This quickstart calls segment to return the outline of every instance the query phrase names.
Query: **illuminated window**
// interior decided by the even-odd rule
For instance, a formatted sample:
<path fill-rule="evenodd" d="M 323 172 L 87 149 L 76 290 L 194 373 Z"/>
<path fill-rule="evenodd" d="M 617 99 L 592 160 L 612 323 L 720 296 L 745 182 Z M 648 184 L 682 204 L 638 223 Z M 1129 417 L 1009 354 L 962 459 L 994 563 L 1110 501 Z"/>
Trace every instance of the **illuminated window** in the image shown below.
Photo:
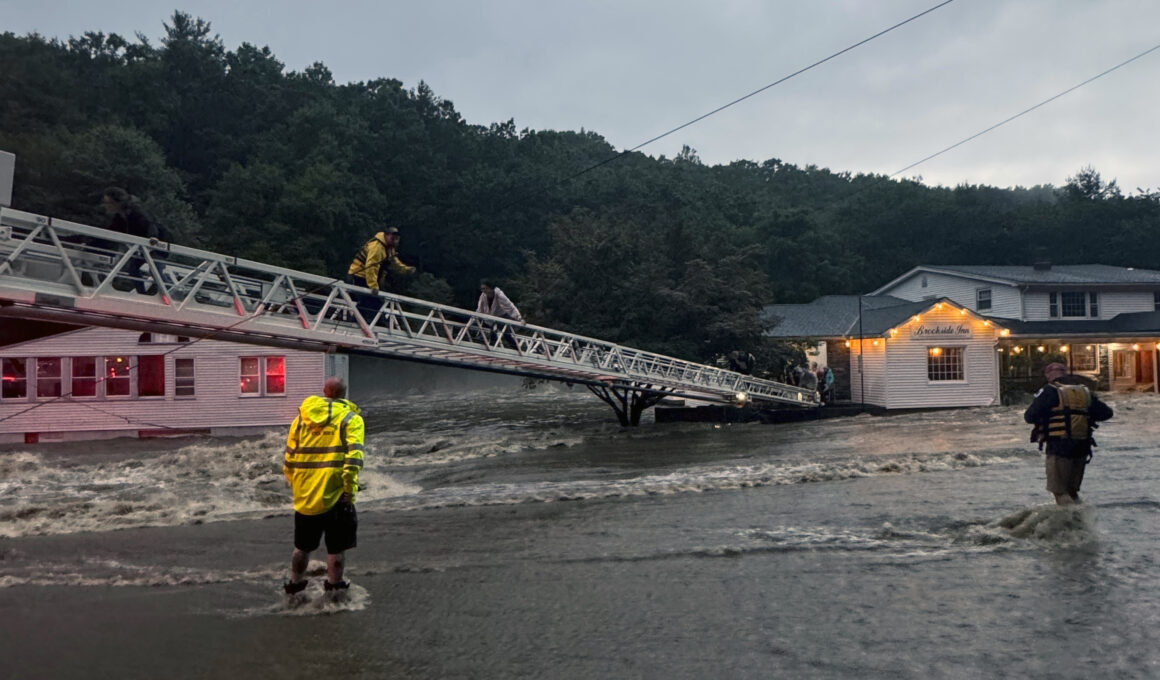
<path fill-rule="evenodd" d="M 131 384 L 130 357 L 122 356 L 106 356 L 104 376 L 105 392 L 106 396 L 131 396 Z"/>
<path fill-rule="evenodd" d="M 182 398 L 191 398 L 195 396 L 195 382 L 194 359 L 190 358 L 177 358 L 175 361 L 175 397 Z"/>
<path fill-rule="evenodd" d="M 1097 360 L 1096 349 L 1094 345 L 1073 345 L 1070 350 L 1073 371 L 1095 371 L 1097 368 Z"/>
<path fill-rule="evenodd" d="M 59 357 L 43 357 L 37 359 L 37 398 L 56 398 L 62 396 L 62 373 L 63 359 Z"/>
<path fill-rule="evenodd" d="M 240 362 L 240 391 L 243 396 L 260 396 L 261 392 L 261 358 L 257 357 L 241 357 Z"/>
<path fill-rule="evenodd" d="M 97 357 L 71 357 L 71 371 L 72 381 L 71 398 L 95 397 L 97 382 Z"/>
<path fill-rule="evenodd" d="M 27 399 L 27 360 L 23 358 L 5 358 L 0 363 L 0 381 L 2 385 L 0 389 L 0 399 Z"/>
<path fill-rule="evenodd" d="M 240 357 L 240 388 L 242 396 L 285 395 L 285 361 L 283 356 L 270 356 L 268 357 Z"/>
<path fill-rule="evenodd" d="M 992 305 L 992 293 L 991 289 L 987 288 L 985 289 L 978 289 L 976 292 L 977 303 L 976 308 L 979 311 L 986 311 L 991 309 Z"/>
<path fill-rule="evenodd" d="M 265 374 L 266 382 L 265 388 L 267 394 L 284 394 L 285 390 L 285 368 L 284 357 L 267 357 Z"/>
<path fill-rule="evenodd" d="M 933 381 L 960 381 L 964 380 L 963 361 L 963 347 L 928 347 L 928 380 Z"/>
<path fill-rule="evenodd" d="M 165 360 L 164 355 L 149 355 L 138 357 L 138 397 L 165 397 Z"/>

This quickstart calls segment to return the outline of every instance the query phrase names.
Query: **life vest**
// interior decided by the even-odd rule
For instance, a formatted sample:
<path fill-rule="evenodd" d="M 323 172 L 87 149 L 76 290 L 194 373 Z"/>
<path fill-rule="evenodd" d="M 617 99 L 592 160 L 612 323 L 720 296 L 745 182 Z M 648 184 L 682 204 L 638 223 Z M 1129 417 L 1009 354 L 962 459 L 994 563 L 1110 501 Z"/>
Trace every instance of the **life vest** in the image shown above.
<path fill-rule="evenodd" d="M 354 258 L 348 269 L 349 274 L 361 275 L 366 268 L 366 263 L 371 246 L 377 242 L 381 246 L 385 253 L 389 253 L 391 249 L 381 237 L 382 231 L 374 237 L 363 244 Z"/>
<path fill-rule="evenodd" d="M 1091 394 L 1085 386 L 1054 382 L 1050 385 L 1055 388 L 1059 396 L 1059 403 L 1054 407 L 1048 420 L 1045 436 L 1048 439 L 1091 440 L 1092 430 L 1089 409 L 1092 402 Z"/>

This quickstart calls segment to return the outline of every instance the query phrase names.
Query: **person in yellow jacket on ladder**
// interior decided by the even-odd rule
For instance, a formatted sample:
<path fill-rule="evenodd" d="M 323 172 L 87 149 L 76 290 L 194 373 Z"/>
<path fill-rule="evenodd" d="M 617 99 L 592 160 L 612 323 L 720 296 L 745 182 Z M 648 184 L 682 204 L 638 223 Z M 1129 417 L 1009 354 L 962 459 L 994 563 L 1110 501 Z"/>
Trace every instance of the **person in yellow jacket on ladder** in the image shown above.
<path fill-rule="evenodd" d="M 399 274 L 413 274 L 416 268 L 404 264 L 397 255 L 400 236 L 397 227 L 388 227 L 363 244 L 348 268 L 347 283 L 363 286 L 377 292 L 389 282 L 390 271 Z"/>
<path fill-rule="evenodd" d="M 289 581 L 283 586 L 287 596 L 302 592 L 309 582 L 304 578 L 311 552 L 317 548 L 324 534 L 327 550 L 327 577 L 325 592 L 340 597 L 350 586 L 343 578 L 346 550 L 356 547 L 358 523 L 355 502 L 359 487 L 358 478 L 364 459 L 365 426 L 358 407 L 346 399 L 347 387 L 341 379 L 331 378 L 324 384 L 324 397 L 310 396 L 304 400 L 289 430 L 283 471 L 293 491 L 294 523 L 294 542 Z"/>

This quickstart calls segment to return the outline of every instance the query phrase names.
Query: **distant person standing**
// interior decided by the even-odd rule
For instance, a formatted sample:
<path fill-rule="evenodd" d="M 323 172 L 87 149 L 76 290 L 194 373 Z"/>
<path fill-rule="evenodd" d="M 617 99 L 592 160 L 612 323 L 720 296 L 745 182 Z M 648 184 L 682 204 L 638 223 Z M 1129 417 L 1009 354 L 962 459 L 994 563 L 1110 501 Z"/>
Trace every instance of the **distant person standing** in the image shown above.
<path fill-rule="evenodd" d="M 835 380 L 833 372 L 828 366 L 821 366 L 818 371 L 819 390 L 823 404 L 827 404 L 831 402 L 833 398 L 833 387 Z"/>
<path fill-rule="evenodd" d="M 327 580 L 324 585 L 327 592 L 340 597 L 350 586 L 343 578 L 346 550 L 356 547 L 358 522 L 355 507 L 359 473 L 364 461 L 364 421 L 357 406 L 346 399 L 347 387 L 341 379 L 331 378 L 324 384 L 324 397 L 310 396 L 304 400 L 289 430 L 283 471 L 293 490 L 294 524 L 294 541 L 289 580 L 283 587 L 288 596 L 304 591 L 308 583 L 304 577 L 311 552 L 317 548 L 324 534 L 327 550 Z"/>
<path fill-rule="evenodd" d="M 108 230 L 143 238 L 157 238 L 158 233 L 156 228 L 140 206 L 139 200 L 120 187 L 110 187 L 103 192 L 101 205 L 112 218 Z"/>
<path fill-rule="evenodd" d="M 375 292 L 392 289 L 391 280 L 391 273 L 400 274 L 413 274 L 416 268 L 404 264 L 399 258 L 397 253 L 400 237 L 398 229 L 394 227 L 387 227 L 365 243 L 357 253 L 348 269 L 347 282 L 355 285 L 364 286 Z"/>
<path fill-rule="evenodd" d="M 1080 380 L 1070 373 L 1065 365 L 1057 362 L 1046 366 L 1043 373 L 1049 383 L 1036 393 L 1033 403 L 1025 410 L 1024 417 L 1026 422 L 1035 425 L 1031 439 L 1046 445 L 1046 489 L 1053 494 L 1058 505 L 1069 505 L 1081 502 L 1078 493 L 1083 480 L 1086 465 L 1092 454 L 1093 441 L 1092 434 L 1097 422 L 1110 419 L 1113 415 L 1112 409 L 1096 397 Z"/>
<path fill-rule="evenodd" d="M 112 231 L 142 238 L 151 239 L 158 238 L 158 229 L 141 208 L 139 200 L 120 187 L 109 187 L 102 195 L 101 205 L 112 218 L 107 228 Z M 149 291 L 145 280 L 141 278 L 140 269 L 148 263 L 144 257 L 133 256 L 126 264 L 123 270 L 131 279 L 131 285 L 138 293 L 145 294 Z M 124 252 L 129 246 L 103 241 L 96 244 L 100 247 Z"/>
<path fill-rule="evenodd" d="M 752 353 L 747 352 L 740 350 L 732 350 L 727 356 L 730 370 L 745 375 L 752 375 L 756 363 L 756 359 Z"/>
<path fill-rule="evenodd" d="M 480 296 L 477 303 L 476 312 L 495 316 L 514 321 L 521 324 L 525 323 L 523 318 L 518 309 L 502 290 L 493 284 L 490 280 L 485 279 L 480 282 Z M 515 346 L 515 340 L 510 328 L 505 328 L 503 335 L 503 342 L 509 346 Z M 497 335 L 496 324 L 489 324 L 492 334 L 491 341 L 495 342 Z"/>

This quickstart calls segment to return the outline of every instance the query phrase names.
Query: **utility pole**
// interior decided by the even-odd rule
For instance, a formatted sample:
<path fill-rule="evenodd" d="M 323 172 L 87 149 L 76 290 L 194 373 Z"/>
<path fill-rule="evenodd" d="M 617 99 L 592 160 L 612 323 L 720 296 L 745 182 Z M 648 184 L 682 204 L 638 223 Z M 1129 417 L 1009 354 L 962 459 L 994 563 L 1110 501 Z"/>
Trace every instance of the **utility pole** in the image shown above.
<path fill-rule="evenodd" d="M 865 387 L 864 372 L 863 349 L 863 313 L 862 294 L 858 295 L 858 314 L 859 336 L 859 348 L 858 365 L 860 380 L 860 410 L 864 412 L 865 400 Z"/>

